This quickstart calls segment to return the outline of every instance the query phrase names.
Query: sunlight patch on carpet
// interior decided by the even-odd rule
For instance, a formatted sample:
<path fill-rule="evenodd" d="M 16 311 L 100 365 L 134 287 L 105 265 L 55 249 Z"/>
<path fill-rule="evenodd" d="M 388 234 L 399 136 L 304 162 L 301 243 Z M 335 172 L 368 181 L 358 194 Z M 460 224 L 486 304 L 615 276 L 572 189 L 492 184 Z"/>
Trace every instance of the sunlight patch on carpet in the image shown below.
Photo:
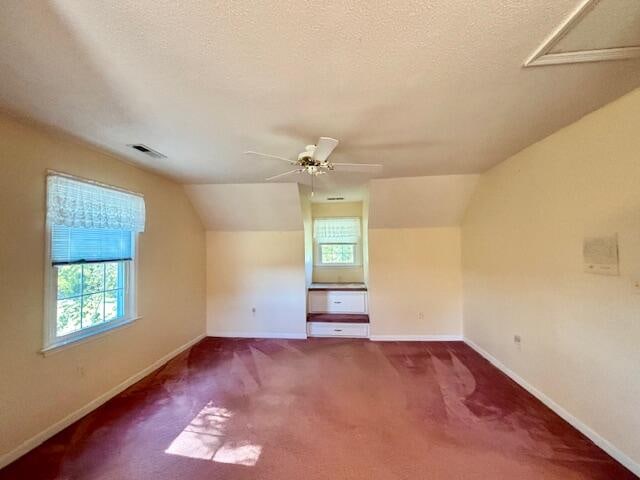
<path fill-rule="evenodd" d="M 226 431 L 228 422 L 234 414 L 227 409 L 214 406 L 210 401 L 174 440 L 164 453 L 191 458 L 207 460 L 222 463 L 249 466 L 255 466 L 261 454 L 262 447 L 247 441 L 237 441 L 227 438 Z"/>

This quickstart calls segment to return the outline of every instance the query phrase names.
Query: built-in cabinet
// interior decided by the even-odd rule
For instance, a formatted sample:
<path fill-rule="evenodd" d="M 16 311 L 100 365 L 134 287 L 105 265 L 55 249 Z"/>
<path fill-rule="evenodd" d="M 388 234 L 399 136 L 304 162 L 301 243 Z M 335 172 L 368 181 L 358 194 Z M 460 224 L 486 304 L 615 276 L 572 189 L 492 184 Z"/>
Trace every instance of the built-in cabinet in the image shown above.
<path fill-rule="evenodd" d="M 310 288 L 308 294 L 308 310 L 307 335 L 317 337 L 340 337 L 369 338 L 369 323 L 367 301 L 367 291 L 363 284 L 356 284 L 350 287 L 334 283 L 333 287 L 329 285 Z"/>
<path fill-rule="evenodd" d="M 310 290 L 308 302 L 309 308 L 309 313 L 336 313 L 367 314 L 367 291 L 322 290 Z"/>
<path fill-rule="evenodd" d="M 369 334 L 369 324 L 339 323 L 313 322 L 308 322 L 307 327 L 307 332 L 308 336 L 323 337 L 339 337 L 362 338 L 368 338 Z"/>

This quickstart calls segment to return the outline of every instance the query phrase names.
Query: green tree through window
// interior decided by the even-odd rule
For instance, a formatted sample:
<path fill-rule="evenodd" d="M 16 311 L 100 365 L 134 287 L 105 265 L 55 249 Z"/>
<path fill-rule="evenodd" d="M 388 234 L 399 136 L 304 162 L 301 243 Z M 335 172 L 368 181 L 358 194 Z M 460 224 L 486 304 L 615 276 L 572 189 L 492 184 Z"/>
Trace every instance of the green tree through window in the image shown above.
<path fill-rule="evenodd" d="M 355 264 L 355 244 L 320 244 L 320 255 L 322 264 L 335 265 L 351 265 Z"/>
<path fill-rule="evenodd" d="M 112 262 L 64 265 L 57 267 L 57 315 L 56 330 L 58 336 L 66 335 L 82 329 L 120 318 L 124 316 L 124 292 L 125 286 L 124 261 Z"/>

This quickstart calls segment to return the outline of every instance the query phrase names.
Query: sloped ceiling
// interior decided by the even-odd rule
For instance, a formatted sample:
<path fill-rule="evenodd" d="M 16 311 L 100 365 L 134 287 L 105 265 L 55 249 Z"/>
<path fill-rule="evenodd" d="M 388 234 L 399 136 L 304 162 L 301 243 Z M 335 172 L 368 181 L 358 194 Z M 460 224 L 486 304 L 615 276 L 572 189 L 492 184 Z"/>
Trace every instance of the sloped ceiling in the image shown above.
<path fill-rule="evenodd" d="M 323 134 L 341 140 L 333 160 L 385 164 L 378 177 L 388 177 L 478 173 L 569 123 L 640 85 L 640 60 L 522 69 L 523 62 L 576 7 L 580 0 L 437 0 L 423 1 L 317 0 L 295 2 L 240 0 L 114 0 L 106 2 L 79 0 L 3 0 L 0 22 L 0 107 L 61 129 L 123 155 L 137 163 L 186 183 L 256 183 L 287 168 L 280 161 L 245 157 L 242 152 L 250 149 L 292 157 Z M 139 141 L 167 155 L 167 159 L 151 159 L 125 146 Z M 334 189 L 365 182 L 369 177 L 345 173 L 345 182 Z"/>
<path fill-rule="evenodd" d="M 465 211 L 479 179 L 479 175 L 448 175 L 446 176 L 437 176 L 402 178 L 373 180 L 370 185 L 369 194 L 369 228 L 411 228 L 460 226 Z"/>
<path fill-rule="evenodd" d="M 186 185 L 185 189 L 199 215 L 207 231 L 276 231 L 303 230 L 303 223 L 300 196 L 297 184 L 244 184 L 204 185 Z"/>

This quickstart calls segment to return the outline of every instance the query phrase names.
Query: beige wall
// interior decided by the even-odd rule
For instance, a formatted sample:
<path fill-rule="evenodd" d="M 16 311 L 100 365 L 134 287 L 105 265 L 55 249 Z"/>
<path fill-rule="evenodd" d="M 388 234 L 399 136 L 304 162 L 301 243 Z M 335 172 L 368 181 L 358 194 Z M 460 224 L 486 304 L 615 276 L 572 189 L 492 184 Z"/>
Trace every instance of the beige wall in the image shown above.
<path fill-rule="evenodd" d="M 306 309 L 304 247 L 304 231 L 278 232 L 207 232 L 207 331 L 210 336 L 305 337 Z"/>
<path fill-rule="evenodd" d="M 476 186 L 480 176 L 475 174 L 464 175 L 446 175 L 377 179 L 372 179 L 369 184 L 369 228 L 412 228 L 435 227 L 452 227 L 460 225 L 470 198 Z"/>
<path fill-rule="evenodd" d="M 358 255 L 361 260 L 361 265 L 353 267 L 331 267 L 315 265 L 315 257 L 314 260 L 313 273 L 312 277 L 314 282 L 321 283 L 332 283 L 336 282 L 340 283 L 359 282 L 364 282 L 364 264 L 367 260 L 363 255 L 363 243 L 364 235 L 361 235 L 361 241 L 358 247 Z M 349 217 L 357 217 L 361 219 L 361 229 L 362 227 L 363 206 L 362 202 L 336 202 L 332 203 L 312 203 L 312 218 Z"/>
<path fill-rule="evenodd" d="M 303 229 L 303 222 L 301 208 L 299 186 L 295 183 L 256 183 L 252 184 L 203 184 L 185 185 L 185 189 L 201 219 L 207 231 L 295 231 Z"/>
<path fill-rule="evenodd" d="M 639 464 L 640 458 L 640 291 L 633 285 L 640 277 L 640 89 L 630 94 L 519 153 L 483 175 L 466 215 L 463 230 L 465 309 L 465 335 Z M 583 273 L 582 244 L 584 236 L 619 234 L 620 276 L 610 277 Z M 522 336 L 522 344 L 519 349 L 512 340 L 515 333 Z"/>
<path fill-rule="evenodd" d="M 462 332 L 462 288 L 460 246 L 460 229 L 456 227 L 441 228 L 369 229 L 369 305 L 372 336 L 399 336 L 416 338 L 437 335 L 460 336 Z"/>
<path fill-rule="evenodd" d="M 177 348 L 204 333 L 205 320 L 204 232 L 199 220 L 179 185 L 125 163 L 67 138 L 0 116 L 0 338 L 0 456 L 6 453 Z M 138 311 L 144 317 L 129 326 L 45 357 L 39 354 L 43 340 L 43 292 L 45 201 L 45 171 L 50 168 L 144 193 L 147 210 L 147 230 L 139 237 L 139 268 Z"/>
<path fill-rule="evenodd" d="M 368 285 L 369 277 L 369 221 L 370 203 L 370 199 L 368 191 L 362 203 L 362 244 L 363 266 L 363 282 Z"/>
<path fill-rule="evenodd" d="M 304 251 L 305 273 L 305 280 L 307 288 L 312 283 L 313 269 L 313 231 L 311 203 L 309 199 L 311 191 L 311 188 L 303 184 L 298 184 L 299 191 L 301 211 L 304 234 Z"/>

